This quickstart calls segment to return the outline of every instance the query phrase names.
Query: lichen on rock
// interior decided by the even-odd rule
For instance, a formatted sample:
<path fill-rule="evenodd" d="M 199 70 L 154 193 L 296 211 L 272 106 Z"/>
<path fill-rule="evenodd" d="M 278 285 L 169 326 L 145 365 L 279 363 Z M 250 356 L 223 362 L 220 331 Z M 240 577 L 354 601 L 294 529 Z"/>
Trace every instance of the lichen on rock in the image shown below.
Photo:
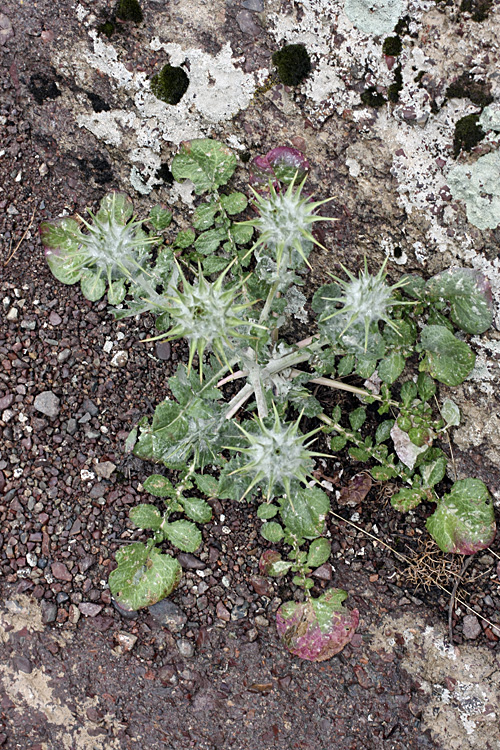
<path fill-rule="evenodd" d="M 454 198 L 465 202 L 468 220 L 479 229 L 494 229 L 500 225 L 500 149 L 480 157 L 474 164 L 457 165 L 448 175 L 447 181 Z"/>

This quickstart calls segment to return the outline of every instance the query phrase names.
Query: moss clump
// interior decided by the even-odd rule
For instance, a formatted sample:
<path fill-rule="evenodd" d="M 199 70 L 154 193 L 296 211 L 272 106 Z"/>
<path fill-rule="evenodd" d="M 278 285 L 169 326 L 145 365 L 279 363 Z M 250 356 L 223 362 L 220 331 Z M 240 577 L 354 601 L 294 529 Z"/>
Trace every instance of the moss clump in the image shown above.
<path fill-rule="evenodd" d="M 486 134 L 478 123 L 480 114 L 471 114 L 460 119 L 456 122 L 453 145 L 455 158 L 459 155 L 461 151 L 465 151 L 469 152 L 484 138 Z"/>
<path fill-rule="evenodd" d="M 370 87 L 364 91 L 361 95 L 361 100 L 365 105 L 377 108 L 382 106 L 385 104 L 386 100 L 382 94 L 378 92 L 375 87 Z"/>
<path fill-rule="evenodd" d="M 396 103 L 399 101 L 399 94 L 403 87 L 403 80 L 402 76 L 401 65 L 398 65 L 395 70 L 394 77 L 394 81 L 388 88 L 387 96 L 389 101 Z"/>
<path fill-rule="evenodd" d="M 288 86 L 297 86 L 305 79 L 312 69 L 310 57 L 304 45 L 300 44 L 294 44 L 290 45 L 286 45 L 280 50 L 276 52 L 272 55 L 272 62 L 276 66 L 279 78 L 282 83 Z"/>
<path fill-rule="evenodd" d="M 115 26 L 112 21 L 108 20 L 100 25 L 97 30 L 99 34 L 104 35 L 109 38 L 111 37 L 115 30 Z"/>
<path fill-rule="evenodd" d="M 157 98 L 171 105 L 177 105 L 185 93 L 189 85 L 189 79 L 184 70 L 180 67 L 175 67 L 167 63 L 159 73 L 152 77 L 150 83 L 151 90 Z"/>
<path fill-rule="evenodd" d="M 463 0 L 460 6 L 460 11 L 470 13 L 473 21 L 480 22 L 487 18 L 493 5 L 493 0 Z"/>
<path fill-rule="evenodd" d="M 449 98 L 469 98 L 475 104 L 480 107 L 484 107 L 493 102 L 493 96 L 491 96 L 489 84 L 482 81 L 476 81 L 470 73 L 464 72 L 461 76 L 448 87 L 445 94 Z"/>
<path fill-rule="evenodd" d="M 116 17 L 123 21 L 130 21 L 136 23 L 141 23 L 143 20 L 143 13 L 138 0 L 119 0 L 116 12 Z"/>
<path fill-rule="evenodd" d="M 384 55 L 389 56 L 399 56 L 402 50 L 402 44 L 401 40 L 399 36 L 394 36 L 392 37 L 387 37 L 383 44 L 382 51 Z"/>

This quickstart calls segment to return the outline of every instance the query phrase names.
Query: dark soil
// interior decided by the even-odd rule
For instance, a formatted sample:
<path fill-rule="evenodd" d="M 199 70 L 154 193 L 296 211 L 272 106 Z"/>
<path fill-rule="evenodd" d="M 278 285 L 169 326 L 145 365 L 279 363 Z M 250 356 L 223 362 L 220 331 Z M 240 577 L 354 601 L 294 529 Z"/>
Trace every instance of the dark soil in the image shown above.
<path fill-rule="evenodd" d="M 58 111 L 58 72 L 46 67 L 46 31 L 63 34 L 70 2 L 4 3 L 2 9 L 14 26 L 14 36 L 0 48 L 1 81 L 0 114 L 0 253 L 3 318 L 0 327 L 0 531 L 3 610 L 29 614 L 30 606 L 41 606 L 44 629 L 11 629 L 0 646 L 2 661 L 13 674 L 30 677 L 42 670 L 54 701 L 69 709 L 63 724 L 36 702 L 34 693 L 15 700 L 2 690 L 0 746 L 7 749 L 135 748 L 269 750 L 337 750 L 440 748 L 422 729 L 419 718 L 425 697 L 400 665 L 402 647 L 390 652 L 370 650 L 370 633 L 385 613 L 415 612 L 427 622 L 447 621 L 449 594 L 434 586 L 428 572 L 409 580 L 401 561 L 365 531 L 414 560 L 424 553 L 426 507 L 406 518 L 392 510 L 379 486 L 360 505 L 337 505 L 336 493 L 364 468 L 360 464 L 328 465 L 324 474 L 332 479 L 332 509 L 347 520 L 354 516 L 358 529 L 332 517 L 333 564 L 316 573 L 315 594 L 332 585 L 347 589 L 349 606 L 360 609 L 359 632 L 340 655 L 320 665 L 293 659 L 275 637 L 274 613 L 282 601 L 301 594 L 289 583 L 258 578 L 258 559 L 266 544 L 259 534 L 253 510 L 247 504 L 214 504 L 214 522 L 203 527 L 204 543 L 195 557 L 184 555 L 185 576 L 171 599 L 179 609 L 179 629 L 163 627 L 157 613 L 144 611 L 127 620 L 114 606 L 106 583 L 119 545 L 139 536 L 128 521 L 128 510 L 144 498 L 138 487 L 152 471 L 151 465 L 124 454 L 124 440 L 136 421 L 167 395 L 166 378 L 186 356 L 183 344 L 159 347 L 142 341 L 153 329 L 152 318 L 115 323 L 102 303 L 88 304 L 77 289 L 56 283 L 46 266 L 37 232 L 41 221 L 93 205 L 108 189 L 120 188 L 110 156 L 88 138 L 80 135 L 72 158 L 58 149 L 58 128 L 69 114 Z M 492 623 L 500 621 L 494 557 L 488 552 L 470 564 L 460 592 L 473 609 Z M 435 552 L 435 566 L 449 592 L 461 565 Z M 36 396 L 49 390 L 61 400 L 54 416 L 43 415 L 33 406 Z M 498 632 L 484 619 L 476 641 L 497 650 Z M 455 642 L 463 641 L 462 618 L 469 613 L 463 606 L 453 619 Z M 121 631 L 137 637 L 130 651 L 119 648 Z M 123 351 L 122 366 L 110 364 L 117 351 Z M 107 461 L 115 467 L 109 477 L 102 466 Z"/>

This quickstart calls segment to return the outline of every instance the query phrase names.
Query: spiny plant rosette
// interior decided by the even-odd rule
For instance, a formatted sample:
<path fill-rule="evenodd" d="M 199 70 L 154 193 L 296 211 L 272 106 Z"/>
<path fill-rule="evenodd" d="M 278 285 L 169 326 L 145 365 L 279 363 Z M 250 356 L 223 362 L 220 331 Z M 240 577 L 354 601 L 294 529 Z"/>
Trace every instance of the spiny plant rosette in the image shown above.
<path fill-rule="evenodd" d="M 231 149 L 211 139 L 183 142 L 170 167 L 176 181 L 191 180 L 198 200 L 193 216 L 193 228 L 177 231 L 169 209 L 154 205 L 144 224 L 133 218 L 131 201 L 119 192 L 105 197 L 89 223 L 67 217 L 41 225 L 41 232 L 51 270 L 64 284 L 80 282 L 86 298 L 97 301 L 106 293 L 117 319 L 147 311 L 156 315 L 157 338 L 186 339 L 187 360 L 168 381 L 168 396 L 133 429 L 126 444 L 138 457 L 156 462 L 157 472 L 143 486 L 156 499 L 131 510 L 130 519 L 136 528 L 151 534 L 149 541 L 135 540 L 117 554 L 117 567 L 110 577 L 110 590 L 123 606 L 137 610 L 168 595 L 180 581 L 181 570 L 174 550 L 195 552 L 203 541 L 197 524 L 210 523 L 212 512 L 204 497 L 246 502 L 255 509 L 263 539 L 279 548 L 264 551 L 260 571 L 275 578 L 291 574 L 293 584 L 305 590 L 305 601 L 284 603 L 277 615 L 277 627 L 288 650 L 304 659 L 322 660 L 337 652 L 352 638 L 359 616 L 342 605 L 346 593 L 339 589 L 323 590 L 311 573 L 330 559 L 328 535 L 329 494 L 314 483 L 316 460 L 327 462 L 335 457 L 312 449 L 313 441 L 337 454 L 348 450 L 350 462 L 366 462 L 374 479 L 401 483 L 391 502 L 402 513 L 425 501 L 437 506 L 425 525 L 442 550 L 466 554 L 488 547 L 496 531 L 493 504 L 487 488 L 479 479 L 460 479 L 441 492 L 450 466 L 441 445 L 461 419 L 458 407 L 449 397 L 438 401 L 438 383 L 453 387 L 463 382 L 474 369 L 475 355 L 467 339 L 488 330 L 492 322 L 491 288 L 483 275 L 474 269 L 450 268 L 427 280 L 412 275 L 389 284 L 386 265 L 371 275 L 366 261 L 358 277 L 352 271 L 317 290 L 311 303 L 318 320 L 307 338 L 294 342 L 279 335 L 295 316 L 304 321 L 306 297 L 301 290 L 315 246 L 314 223 L 332 219 L 317 214 L 326 201 L 313 201 L 303 191 L 309 165 L 298 150 L 280 147 L 254 159 L 250 165 L 254 191 L 249 210 L 246 195 L 229 187 L 238 162 Z M 351 407 L 327 406 L 326 391 L 342 390 L 353 398 Z M 198 355 L 200 375 L 190 366 Z M 177 471 L 175 482 L 164 474 Z"/>
<path fill-rule="evenodd" d="M 300 417 L 296 422 L 283 425 L 274 405 L 275 421 L 269 428 L 260 418 L 246 430 L 242 425 L 236 424 L 245 437 L 245 446 L 236 447 L 228 446 L 230 450 L 236 450 L 242 455 L 243 465 L 233 471 L 244 477 L 249 477 L 251 481 L 241 499 L 245 497 L 257 484 L 265 489 L 265 496 L 268 503 L 278 492 L 285 492 L 289 502 L 293 507 L 293 498 L 291 492 L 291 481 L 295 479 L 305 484 L 310 476 L 313 466 L 312 457 L 323 455 L 308 449 L 310 443 L 304 442 L 322 428 L 318 428 L 305 435 L 299 432 Z"/>

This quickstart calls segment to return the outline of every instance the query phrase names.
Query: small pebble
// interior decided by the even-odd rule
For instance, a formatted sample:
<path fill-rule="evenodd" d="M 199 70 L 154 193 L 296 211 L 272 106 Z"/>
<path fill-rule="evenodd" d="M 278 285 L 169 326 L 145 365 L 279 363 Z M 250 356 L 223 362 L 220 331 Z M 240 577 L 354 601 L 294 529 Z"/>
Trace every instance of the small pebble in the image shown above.
<path fill-rule="evenodd" d="M 34 403 L 34 408 L 41 413 L 49 417 L 54 417 L 58 416 L 60 409 L 60 399 L 51 391 L 44 391 L 36 396 Z"/>
<path fill-rule="evenodd" d="M 478 619 L 475 615 L 465 615 L 462 621 L 463 633 L 464 638 L 471 640 L 476 639 L 480 635 L 481 631 L 481 626 Z"/>
<path fill-rule="evenodd" d="M 187 658 L 191 658 L 194 654 L 195 649 L 193 644 L 188 639 L 182 638 L 176 641 L 179 652 L 183 657 Z"/>
<path fill-rule="evenodd" d="M 180 632 L 187 621 L 187 616 L 178 606 L 168 599 L 163 599 L 148 608 L 149 612 L 155 621 L 166 627 L 170 631 L 174 633 Z"/>

